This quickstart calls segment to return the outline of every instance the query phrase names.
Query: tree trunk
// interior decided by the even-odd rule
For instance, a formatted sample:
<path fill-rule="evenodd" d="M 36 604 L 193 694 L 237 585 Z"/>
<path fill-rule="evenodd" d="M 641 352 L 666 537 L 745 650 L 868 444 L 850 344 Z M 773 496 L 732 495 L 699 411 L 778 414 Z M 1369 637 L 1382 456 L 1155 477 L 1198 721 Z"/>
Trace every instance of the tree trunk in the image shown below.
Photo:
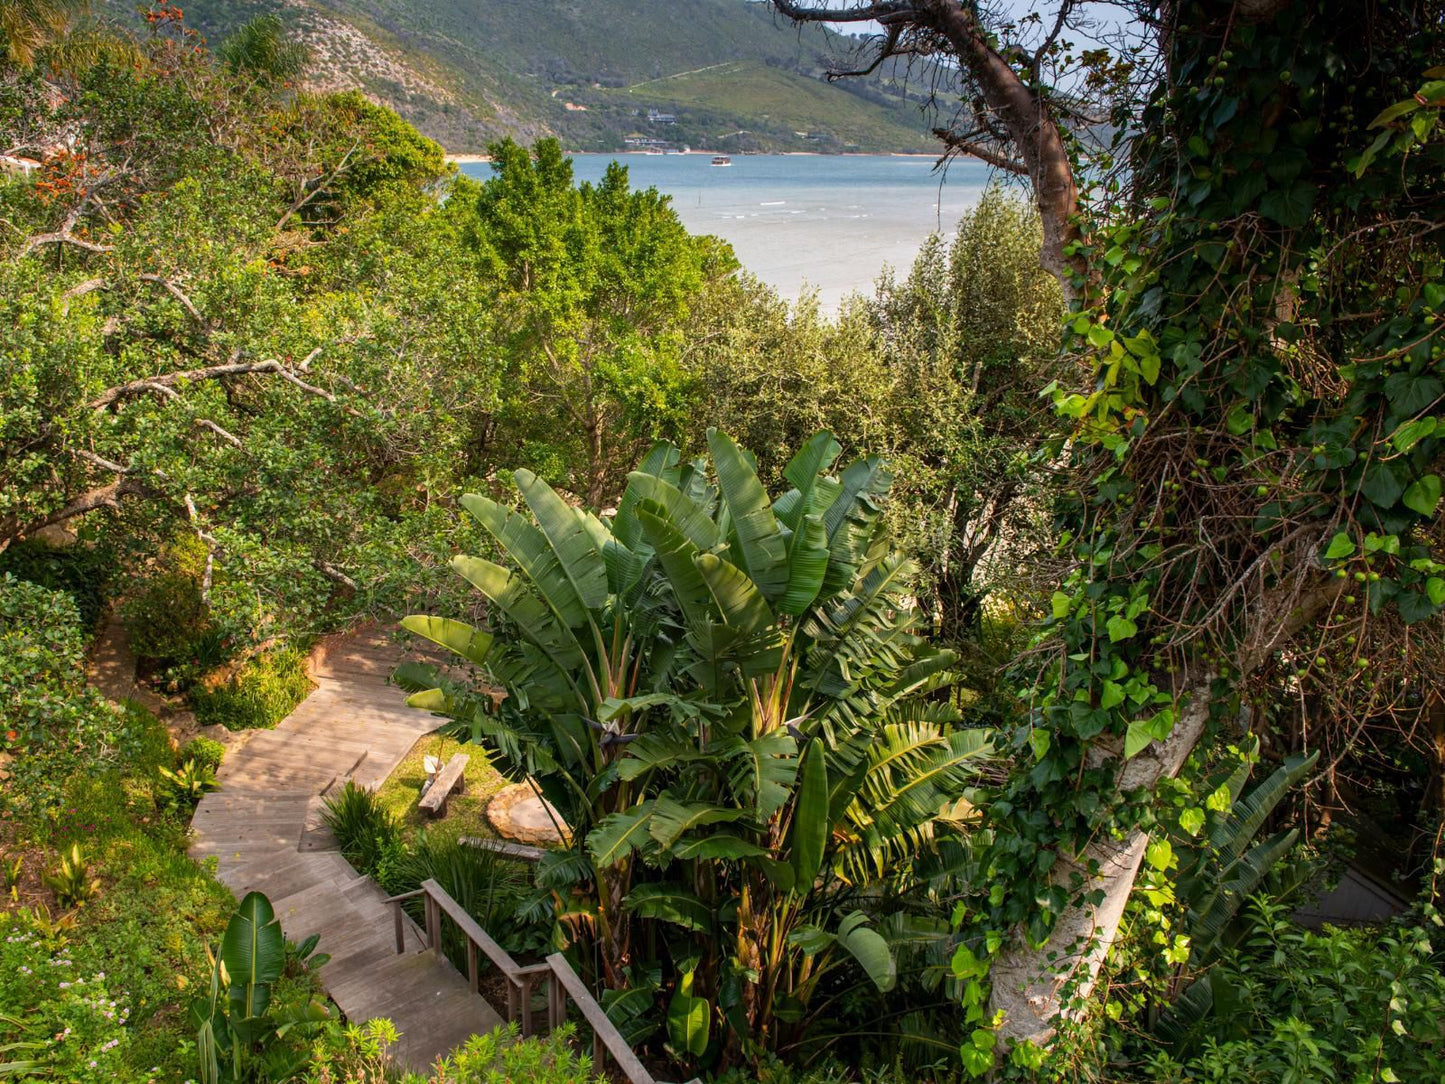
<path fill-rule="evenodd" d="M 1118 841 L 1109 837 L 1092 843 L 1078 858 L 1057 861 L 1052 882 L 1067 887 L 1073 874 L 1085 877 L 1082 893 L 1102 891 L 1104 897 L 1097 907 L 1071 906 L 1059 916 L 1049 941 L 1040 949 L 1031 948 L 1018 932 L 996 959 L 992 968 L 991 1010 L 1005 1012 L 999 1031 L 1004 1047 L 1025 1039 L 1041 1045 L 1051 1039 L 1060 1016 L 1073 1015 L 1064 1004 L 1065 995 L 1078 1005 L 1087 998 L 1116 935 L 1149 839 L 1137 828 Z M 1167 741 L 1153 743 L 1124 766 L 1119 779 L 1120 789 L 1153 788 L 1162 780 L 1176 775 L 1201 736 L 1209 719 L 1211 672 L 1200 673 L 1184 685 L 1184 703 Z M 1095 760 L 1118 756 L 1117 749 L 1100 749 Z M 1091 862 L 1098 864 L 1098 875 L 1087 874 Z"/>
<path fill-rule="evenodd" d="M 1074 873 L 1086 878 L 1080 895 L 1102 891 L 1102 901 L 1095 907 L 1082 902 L 1068 907 L 1058 917 L 1049 940 L 1039 948 L 1031 947 L 1018 929 L 991 965 L 990 1010 L 1005 1014 L 999 1029 L 1001 1052 L 1020 1039 L 1047 1044 L 1061 1018 L 1073 1018 L 1081 1011 L 1115 938 L 1148 842 L 1147 834 L 1134 828 L 1121 839 L 1098 839 L 1077 856 L 1058 855 L 1051 881 L 1067 888 Z M 1242 681 L 1294 635 L 1309 624 L 1341 594 L 1347 580 L 1322 575 L 1314 563 L 1314 551 L 1335 526 L 1331 524 L 1292 545 L 1285 573 L 1248 608 L 1245 636 L 1234 654 L 1234 682 Z M 1175 685 L 1176 723 L 1165 741 L 1152 743 L 1122 766 L 1116 783 L 1119 791 L 1153 790 L 1161 780 L 1176 776 L 1202 735 L 1210 718 L 1211 686 L 1218 676 L 1214 669 L 1197 665 L 1186 668 Z M 1122 758 L 1122 736 L 1115 735 L 1097 742 L 1089 752 L 1090 768 Z M 1091 876 L 1088 868 L 1096 862 L 1099 872 Z"/>

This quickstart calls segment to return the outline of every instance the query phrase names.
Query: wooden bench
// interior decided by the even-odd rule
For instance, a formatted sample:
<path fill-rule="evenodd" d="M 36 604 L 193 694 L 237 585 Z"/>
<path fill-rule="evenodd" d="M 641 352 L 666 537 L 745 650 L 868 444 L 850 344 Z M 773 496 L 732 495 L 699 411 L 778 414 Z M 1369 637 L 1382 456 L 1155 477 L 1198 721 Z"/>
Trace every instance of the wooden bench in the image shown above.
<path fill-rule="evenodd" d="M 469 761 L 469 755 L 460 753 L 453 756 L 437 776 L 419 802 L 419 807 L 427 816 L 435 818 L 445 815 L 447 802 L 453 789 L 460 793 L 465 791 L 465 780 L 464 771 Z"/>

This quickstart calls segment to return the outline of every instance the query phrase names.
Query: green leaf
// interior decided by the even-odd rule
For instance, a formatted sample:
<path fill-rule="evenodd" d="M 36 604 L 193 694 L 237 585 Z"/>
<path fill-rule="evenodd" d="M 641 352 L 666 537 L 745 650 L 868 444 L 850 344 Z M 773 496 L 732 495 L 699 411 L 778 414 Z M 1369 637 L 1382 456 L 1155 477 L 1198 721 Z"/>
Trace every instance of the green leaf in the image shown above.
<path fill-rule="evenodd" d="M 645 882 L 631 887 L 623 903 L 624 908 L 639 916 L 656 919 L 704 933 L 711 931 L 714 924 L 712 911 L 704 901 L 678 884 L 662 882 Z"/>
<path fill-rule="evenodd" d="M 896 964 L 887 941 L 877 932 L 867 927 L 867 917 L 862 911 L 854 911 L 842 920 L 837 931 L 837 943 L 859 963 L 878 989 L 885 992 L 892 989 L 896 982 Z"/>
<path fill-rule="evenodd" d="M 1289 229 L 1300 229 L 1308 223 L 1315 199 L 1316 187 L 1308 181 L 1298 178 L 1268 191 L 1259 200 L 1259 210 L 1262 215 Z"/>
<path fill-rule="evenodd" d="M 1131 759 L 1145 748 L 1154 740 L 1149 720 L 1134 720 L 1127 725 L 1124 749 L 1125 759 Z"/>
<path fill-rule="evenodd" d="M 703 802 L 681 803 L 664 793 L 655 798 L 649 834 L 662 848 L 669 848 L 686 833 L 696 828 L 718 823 L 736 821 L 744 815 L 741 810 L 729 809 Z"/>
<path fill-rule="evenodd" d="M 1432 417 L 1426 417 L 1408 422 L 1398 428 L 1391 437 L 1392 443 L 1397 452 L 1404 453 L 1409 451 L 1421 440 L 1434 434 L 1439 423 Z"/>
<path fill-rule="evenodd" d="M 669 1003 L 667 1015 L 667 1027 L 669 1040 L 676 1052 L 699 1058 L 705 1051 L 709 1040 L 710 1008 L 708 1001 L 684 992 L 681 985 Z"/>
<path fill-rule="evenodd" d="M 799 776 L 798 796 L 790 832 L 790 859 L 799 893 L 805 893 L 811 889 L 821 867 L 829 832 L 829 786 L 822 741 L 815 738 L 809 744 L 803 756 Z"/>
<path fill-rule="evenodd" d="M 563 567 L 559 556 L 544 533 L 524 516 L 482 495 L 466 494 L 461 499 L 462 505 L 493 537 L 564 624 L 574 628 L 586 623 L 587 613 L 574 584 Z"/>
<path fill-rule="evenodd" d="M 1050 600 L 1052 617 L 1057 620 L 1065 618 L 1072 609 L 1073 597 L 1062 591 L 1055 591 L 1052 595 Z"/>
<path fill-rule="evenodd" d="M 1203 810 L 1197 807 L 1189 807 L 1181 812 L 1179 818 L 1180 827 L 1188 834 L 1196 837 L 1204 827 L 1206 818 Z"/>
<path fill-rule="evenodd" d="M 587 848 L 599 868 L 605 869 L 616 865 L 625 860 L 647 840 L 652 801 L 645 801 L 624 811 L 613 813 L 601 819 L 587 837 Z"/>
<path fill-rule="evenodd" d="M 723 499 L 731 519 L 731 530 L 737 541 L 737 564 L 744 569 L 764 599 L 771 603 L 783 596 L 788 583 L 789 570 L 784 540 L 766 493 L 754 470 L 731 438 L 715 429 L 708 429 L 707 438 Z"/>
<path fill-rule="evenodd" d="M 1145 861 L 1156 870 L 1162 871 L 1168 869 L 1173 859 L 1173 849 L 1168 839 L 1161 838 L 1152 841 L 1146 846 Z"/>
<path fill-rule="evenodd" d="M 758 857 L 768 854 L 765 849 L 728 833 L 718 833 L 709 837 L 688 841 L 673 848 L 672 852 L 675 857 L 686 860 L 709 859 L 734 859 Z"/>
<path fill-rule="evenodd" d="M 720 541 L 717 526 L 701 507 L 691 498 L 663 479 L 647 474 L 634 472 L 629 475 L 628 493 L 633 494 L 638 504 L 646 503 L 653 506 L 657 516 L 667 521 L 673 529 L 679 532 L 699 551 L 707 552 L 717 547 Z"/>
<path fill-rule="evenodd" d="M 517 469 L 513 476 L 518 489 L 536 518 L 559 562 L 563 572 L 571 582 L 582 605 L 589 610 L 599 610 L 606 604 L 608 593 L 606 567 L 600 551 L 574 509 L 569 506 L 543 481 L 527 469 Z"/>
<path fill-rule="evenodd" d="M 1103 684 L 1103 688 L 1100 701 L 1100 707 L 1107 710 L 1117 706 L 1125 700 L 1125 691 L 1117 682 L 1106 680 Z"/>
<path fill-rule="evenodd" d="M 647 501 L 638 505 L 635 515 L 661 566 L 688 626 L 698 626 L 707 623 L 711 615 L 711 594 L 694 560 L 700 550 L 675 524 L 662 505 Z"/>
<path fill-rule="evenodd" d="M 1440 477 L 1434 474 L 1429 474 L 1418 479 L 1405 490 L 1402 500 L 1407 507 L 1423 516 L 1429 516 L 1434 513 L 1442 495 L 1442 485 Z"/>
<path fill-rule="evenodd" d="M 1131 638 L 1139 631 L 1135 622 L 1121 615 L 1114 615 L 1106 621 L 1106 629 L 1111 642 L 1117 642 Z"/>
<path fill-rule="evenodd" d="M 1428 578 L 1425 585 L 1427 596 L 1432 604 L 1437 605 L 1445 604 L 1445 579 L 1433 576 Z"/>
<path fill-rule="evenodd" d="M 241 1020 L 255 1019 L 264 1015 L 270 1002 L 271 986 L 281 978 L 285 960 L 285 939 L 271 904 L 264 894 L 254 891 L 245 896 L 228 924 L 221 940 L 220 956 L 230 983 L 229 997 L 232 1015 Z"/>
<path fill-rule="evenodd" d="M 830 556 L 822 516 L 810 514 L 804 517 L 802 524 L 792 537 L 788 559 L 788 579 L 786 589 L 776 605 L 780 614 L 801 615 L 817 597 L 824 581 Z"/>
<path fill-rule="evenodd" d="M 1346 532 L 1340 531 L 1333 536 L 1323 556 L 1327 560 L 1336 560 L 1350 556 L 1355 552 L 1356 546 L 1354 542 Z"/>
<path fill-rule="evenodd" d="M 694 564 L 709 589 L 727 624 L 749 634 L 759 633 L 773 624 L 775 618 L 759 588 L 742 569 L 713 554 L 705 553 L 694 557 Z"/>
<path fill-rule="evenodd" d="M 463 622 L 445 618 L 417 615 L 411 615 L 402 619 L 400 625 L 409 631 L 448 649 L 478 666 L 483 666 L 493 642 L 492 636 Z"/>

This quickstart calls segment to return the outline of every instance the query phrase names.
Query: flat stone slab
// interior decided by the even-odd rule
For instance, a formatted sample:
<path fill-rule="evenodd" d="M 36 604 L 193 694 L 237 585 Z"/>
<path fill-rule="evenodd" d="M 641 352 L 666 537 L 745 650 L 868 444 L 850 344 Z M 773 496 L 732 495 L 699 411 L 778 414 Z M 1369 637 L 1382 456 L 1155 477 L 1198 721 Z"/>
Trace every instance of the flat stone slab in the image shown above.
<path fill-rule="evenodd" d="M 507 786 L 492 799 L 487 808 L 488 818 L 501 836 L 528 844 L 562 844 L 571 837 L 560 815 L 550 804 L 537 796 L 531 786 L 524 783 Z"/>

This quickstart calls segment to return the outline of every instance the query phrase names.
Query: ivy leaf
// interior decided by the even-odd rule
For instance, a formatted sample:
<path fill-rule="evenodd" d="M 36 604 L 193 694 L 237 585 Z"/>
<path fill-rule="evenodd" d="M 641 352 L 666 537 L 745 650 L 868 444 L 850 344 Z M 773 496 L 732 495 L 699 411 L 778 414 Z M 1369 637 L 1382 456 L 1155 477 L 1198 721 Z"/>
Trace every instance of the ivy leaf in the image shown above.
<path fill-rule="evenodd" d="M 1325 560 L 1335 560 L 1351 556 L 1355 551 L 1355 544 L 1346 532 L 1341 531 L 1335 534 L 1331 540 L 1324 554 Z"/>
<path fill-rule="evenodd" d="M 1051 610 L 1053 619 L 1061 619 L 1067 616 L 1072 606 L 1072 597 L 1063 591 L 1055 591 L 1051 597 Z"/>
<path fill-rule="evenodd" d="M 1145 748 L 1154 740 L 1150 728 L 1149 720 L 1135 720 L 1128 725 L 1125 738 L 1124 753 L 1125 759 L 1131 759 Z"/>
<path fill-rule="evenodd" d="M 1435 376 L 1426 374 L 1414 375 L 1407 372 L 1398 372 L 1387 378 L 1384 385 L 1385 394 L 1394 410 L 1406 415 L 1413 415 L 1430 407 L 1445 392 L 1445 385 Z"/>
<path fill-rule="evenodd" d="M 1377 507 L 1383 509 L 1392 507 L 1400 498 L 1402 491 L 1402 484 L 1395 474 L 1392 464 L 1377 462 L 1370 466 L 1363 478 L 1359 488 L 1361 493 Z"/>
<path fill-rule="evenodd" d="M 1204 826 L 1206 818 L 1204 812 L 1197 807 L 1191 807 L 1182 811 L 1179 817 L 1179 826 L 1187 833 L 1192 836 L 1197 836 Z"/>
<path fill-rule="evenodd" d="M 1036 728 L 1029 733 L 1029 742 L 1036 759 L 1041 761 L 1047 753 L 1051 745 L 1051 736 L 1048 731 Z M 1445 590 L 1445 581 L 1436 581 L 1442 583 L 1442 590 Z"/>
<path fill-rule="evenodd" d="M 1395 431 L 1391 439 L 1396 451 L 1402 453 L 1408 452 L 1419 441 L 1431 435 L 1436 431 L 1438 423 L 1434 417 L 1427 417 L 1408 422 Z"/>
<path fill-rule="evenodd" d="M 1104 709 L 1110 709 L 1125 701 L 1125 691 L 1117 682 L 1106 680 L 1103 684 L 1100 707 Z"/>
<path fill-rule="evenodd" d="M 1137 633 L 1138 629 L 1135 622 L 1121 615 L 1115 615 L 1106 621 L 1106 627 L 1111 643 L 1115 643 L 1131 638 Z M 1438 482 L 1437 484 L 1437 497 L 1438 495 Z"/>
<path fill-rule="evenodd" d="M 1445 604 L 1445 579 L 1438 577 L 1429 577 L 1426 582 L 1426 594 L 1432 604 L 1437 605 Z"/>
<path fill-rule="evenodd" d="M 1265 193 L 1259 202 L 1259 210 L 1262 215 L 1289 229 L 1300 229 L 1308 223 L 1316 192 L 1315 186 L 1307 180 L 1295 179 L 1287 184 Z"/>
<path fill-rule="evenodd" d="M 1423 516 L 1428 516 L 1433 514 L 1442 494 L 1442 484 L 1439 475 L 1432 474 L 1424 476 L 1413 483 L 1404 491 L 1403 502 L 1407 507 Z"/>
<path fill-rule="evenodd" d="M 1145 859 L 1148 864 L 1157 870 L 1164 870 L 1168 868 L 1173 858 L 1172 846 L 1168 840 L 1163 838 L 1149 842 L 1146 848 Z"/>

